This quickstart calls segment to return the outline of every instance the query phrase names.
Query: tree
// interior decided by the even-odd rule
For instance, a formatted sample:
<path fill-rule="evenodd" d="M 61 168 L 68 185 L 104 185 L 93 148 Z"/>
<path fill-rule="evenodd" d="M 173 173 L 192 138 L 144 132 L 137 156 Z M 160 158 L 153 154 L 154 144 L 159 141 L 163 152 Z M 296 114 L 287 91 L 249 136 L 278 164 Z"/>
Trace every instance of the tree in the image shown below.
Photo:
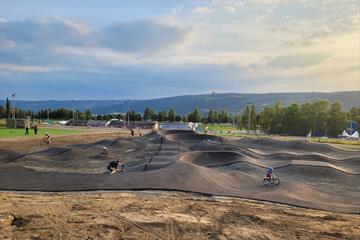
<path fill-rule="evenodd" d="M 257 120 L 256 109 L 255 105 L 251 105 L 250 111 L 251 117 L 250 122 L 251 120 L 250 125 L 251 123 L 251 129 L 252 129 L 256 130 Z"/>
<path fill-rule="evenodd" d="M 143 120 L 141 114 L 140 113 L 136 113 L 135 117 L 135 121 L 142 121 Z"/>
<path fill-rule="evenodd" d="M 90 109 L 87 109 L 84 113 L 84 118 L 85 120 L 89 120 L 92 119 L 92 115 Z"/>
<path fill-rule="evenodd" d="M 207 122 L 210 123 L 216 123 L 217 121 L 217 114 L 215 110 L 211 109 L 210 108 L 208 115 Z"/>
<path fill-rule="evenodd" d="M 197 107 L 193 110 L 194 111 L 190 113 L 188 117 L 188 121 L 193 122 L 201 122 L 203 118 L 203 117 L 198 107 Z"/>
<path fill-rule="evenodd" d="M 220 118 L 219 116 L 221 122 L 219 123 L 228 123 L 230 118 L 230 117 L 229 113 L 225 110 L 222 110 L 220 114 Z"/>
<path fill-rule="evenodd" d="M 146 107 L 144 111 L 143 117 L 145 121 L 147 121 L 151 119 L 151 115 L 152 115 L 150 108 Z"/>
<path fill-rule="evenodd" d="M 314 103 L 315 119 L 315 131 L 319 132 L 318 133 L 326 135 L 327 133 L 328 114 L 329 114 L 328 110 L 329 102 L 326 100 L 321 100 Z"/>
<path fill-rule="evenodd" d="M 289 135 L 298 135 L 300 131 L 299 125 L 300 109 L 299 105 L 295 103 L 293 103 L 285 109 L 283 124 L 284 122 L 284 131 Z"/>
<path fill-rule="evenodd" d="M 306 104 L 301 105 L 300 110 L 300 117 L 299 126 L 301 130 L 300 136 L 301 135 L 305 135 L 309 133 L 310 131 L 313 132 L 315 131 L 315 110 L 313 104 L 309 103 L 304 103 Z"/>
<path fill-rule="evenodd" d="M 355 122 L 359 125 L 360 125 L 360 108 L 356 107 L 352 107 L 350 111 L 349 116 L 350 120 L 354 121 Z"/>
<path fill-rule="evenodd" d="M 249 120 L 249 116 L 251 119 L 250 110 L 249 106 L 246 106 L 246 107 L 242 115 L 242 122 L 245 124 L 243 124 L 245 128 L 249 130 L 250 129 Z"/>
<path fill-rule="evenodd" d="M 165 111 L 159 112 L 158 117 L 158 121 L 163 122 L 163 121 L 167 121 L 168 119 L 168 112 L 164 110 Z"/>
<path fill-rule="evenodd" d="M 178 122 L 182 121 L 182 117 L 180 115 L 176 115 L 175 120 L 177 122 Z"/>
<path fill-rule="evenodd" d="M 260 114 L 260 116 L 259 123 L 263 131 L 264 130 L 266 133 L 271 134 L 273 131 L 273 126 L 275 114 L 274 113 L 274 109 L 271 107 L 265 107 L 263 111 Z"/>
<path fill-rule="evenodd" d="M 246 126 L 247 129 L 254 130 L 256 129 L 257 119 L 256 113 L 256 109 L 254 105 L 249 106 L 251 107 L 248 106 L 247 105 L 243 114 L 242 121 L 244 124 L 242 125 Z M 250 127 L 249 124 L 249 118 L 250 120 Z"/>
<path fill-rule="evenodd" d="M 152 108 L 150 108 L 146 107 L 144 111 L 143 118 L 146 121 L 151 120 L 156 121 L 157 119 L 157 115 L 154 109 Z"/>
<path fill-rule="evenodd" d="M 168 119 L 170 122 L 174 122 L 176 117 L 176 112 L 174 108 L 171 108 L 168 114 Z"/>
<path fill-rule="evenodd" d="M 279 134 L 284 132 L 284 126 L 283 121 L 285 113 L 284 107 L 281 101 L 278 101 L 274 106 L 274 116 L 272 124 L 273 128 L 273 133 Z"/>
<path fill-rule="evenodd" d="M 183 115 L 182 118 L 182 122 L 187 122 L 188 121 L 188 117 L 185 115 Z"/>
<path fill-rule="evenodd" d="M 340 102 L 336 102 L 332 104 L 331 104 L 328 116 L 327 129 L 328 127 L 328 134 L 331 136 L 336 136 L 342 132 L 346 127 L 347 123 L 347 118 L 346 113 L 342 112 L 342 106 Z"/>
<path fill-rule="evenodd" d="M 243 125 L 242 121 L 242 117 L 241 114 L 238 114 L 234 116 L 234 121 L 238 129 L 242 129 Z"/>

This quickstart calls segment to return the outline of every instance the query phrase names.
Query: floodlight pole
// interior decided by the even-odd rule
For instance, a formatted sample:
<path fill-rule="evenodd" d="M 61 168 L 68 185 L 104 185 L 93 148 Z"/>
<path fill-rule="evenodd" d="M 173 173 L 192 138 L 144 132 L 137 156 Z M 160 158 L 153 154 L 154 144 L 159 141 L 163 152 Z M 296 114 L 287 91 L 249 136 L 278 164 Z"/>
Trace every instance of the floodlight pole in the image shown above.
<path fill-rule="evenodd" d="M 248 102 L 248 134 L 250 134 L 250 130 L 251 116 L 251 111 L 250 104 L 252 104 L 252 102 Z"/>
<path fill-rule="evenodd" d="M 212 103 L 213 107 L 212 105 L 213 108 L 213 111 L 215 111 L 215 96 L 216 92 L 214 91 L 210 94 L 212 94 L 212 101 L 213 99 Z M 215 115 L 215 112 L 214 113 Z"/>
<path fill-rule="evenodd" d="M 73 114 L 73 129 L 75 126 L 75 113 L 74 104 L 74 100 L 72 101 L 73 105 L 73 112 L 72 110 Z"/>
<path fill-rule="evenodd" d="M 14 101 L 15 97 L 16 94 L 12 94 L 12 96 L 14 103 L 14 107 L 13 114 L 14 112 L 13 116 L 14 122 L 14 127 L 17 128 L 16 119 L 16 110 L 15 99 Z"/>
<path fill-rule="evenodd" d="M 124 119 L 125 121 L 125 125 L 128 129 L 129 127 L 130 119 L 129 121 L 130 117 L 129 119 L 129 107 L 128 103 L 131 101 L 129 100 L 125 101 L 124 103 L 126 106 L 127 112 L 127 116 L 125 115 Z M 126 122 L 126 118 L 128 118 L 128 121 L 126 125 Z"/>
<path fill-rule="evenodd" d="M 128 124 L 130 127 L 130 113 L 129 104 L 127 104 L 128 110 Z M 131 101 L 129 100 L 126 102 L 128 103 Z"/>

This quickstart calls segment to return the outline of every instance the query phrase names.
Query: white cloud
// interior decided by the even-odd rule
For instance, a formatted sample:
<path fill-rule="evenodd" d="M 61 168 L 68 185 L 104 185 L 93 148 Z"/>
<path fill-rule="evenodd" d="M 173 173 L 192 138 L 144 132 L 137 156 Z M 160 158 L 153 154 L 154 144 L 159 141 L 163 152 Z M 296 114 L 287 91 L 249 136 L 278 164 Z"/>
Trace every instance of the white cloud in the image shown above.
<path fill-rule="evenodd" d="M 192 13 L 198 14 L 202 14 L 211 13 L 213 10 L 208 7 L 197 7 L 193 9 L 192 8 Z"/>
<path fill-rule="evenodd" d="M 329 57 L 327 54 L 321 53 L 316 53 L 312 54 L 294 54 L 290 55 L 278 56 L 269 61 L 268 64 L 269 67 L 280 68 L 285 68 L 283 69 L 292 68 L 302 68 L 316 65 L 320 63 L 324 60 Z"/>
<path fill-rule="evenodd" d="M 27 65 L 9 64 L 3 63 L 1 64 L 0 65 L 0 72 L 11 72 L 30 73 L 48 72 L 61 71 L 65 70 L 67 69 L 61 66 L 48 65 L 44 66 L 38 65 Z"/>

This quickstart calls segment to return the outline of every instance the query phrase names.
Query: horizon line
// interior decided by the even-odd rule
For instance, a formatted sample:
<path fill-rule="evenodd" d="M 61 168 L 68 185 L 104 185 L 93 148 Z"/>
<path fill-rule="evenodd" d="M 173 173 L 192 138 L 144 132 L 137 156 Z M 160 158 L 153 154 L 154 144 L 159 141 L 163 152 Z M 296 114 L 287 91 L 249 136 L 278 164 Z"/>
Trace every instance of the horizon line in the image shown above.
<path fill-rule="evenodd" d="M 161 97 L 148 98 L 138 99 L 123 98 L 115 99 L 76 99 L 78 100 L 72 99 L 46 99 L 39 100 L 12 99 L 10 95 L 7 98 L 12 101 L 65 101 L 127 101 L 125 100 L 134 101 L 152 100 L 159 99 L 163 99 L 177 97 L 197 96 L 202 95 L 212 95 L 212 91 L 211 93 L 188 94 L 181 95 L 177 95 Z M 215 95 L 232 94 L 254 95 L 278 94 L 286 94 L 293 93 L 300 94 L 321 93 L 330 93 L 359 92 L 360 94 L 360 90 L 343 90 L 341 91 L 322 91 L 296 92 L 288 91 L 290 92 L 275 92 L 257 93 L 253 93 L 231 92 L 215 92 L 214 90 Z M 5 98 L 0 98 L 0 101 L 4 101 L 7 99 Z"/>

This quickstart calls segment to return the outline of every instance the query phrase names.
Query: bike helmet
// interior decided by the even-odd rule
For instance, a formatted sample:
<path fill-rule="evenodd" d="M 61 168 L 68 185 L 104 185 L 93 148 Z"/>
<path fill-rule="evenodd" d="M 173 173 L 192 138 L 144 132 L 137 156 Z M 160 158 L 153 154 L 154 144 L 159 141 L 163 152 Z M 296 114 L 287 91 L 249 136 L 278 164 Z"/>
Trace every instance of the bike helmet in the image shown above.
<path fill-rule="evenodd" d="M 271 168 L 270 166 L 268 169 L 269 172 L 272 172 L 273 170 L 272 166 Z"/>

